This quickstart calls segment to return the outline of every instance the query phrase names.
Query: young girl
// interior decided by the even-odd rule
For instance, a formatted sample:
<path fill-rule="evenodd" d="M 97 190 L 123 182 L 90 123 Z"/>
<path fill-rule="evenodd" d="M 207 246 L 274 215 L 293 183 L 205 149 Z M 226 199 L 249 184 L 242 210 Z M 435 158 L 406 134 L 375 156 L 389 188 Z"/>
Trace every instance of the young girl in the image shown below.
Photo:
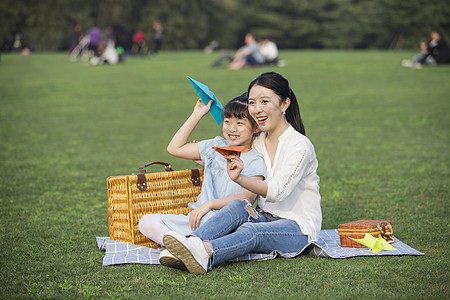
<path fill-rule="evenodd" d="M 172 255 L 181 260 L 191 273 L 203 274 L 214 265 L 250 253 L 268 253 L 275 251 L 282 253 L 298 253 L 311 242 L 318 240 L 322 220 L 320 204 L 319 179 L 316 172 L 318 165 L 313 145 L 306 136 L 296 98 L 287 80 L 277 73 L 272 72 L 262 74 L 249 85 L 249 113 L 257 121 L 262 133 L 253 142 L 254 149 L 263 154 L 267 168 L 267 179 L 263 181 L 253 179 L 242 173 L 245 162 L 236 156 L 227 156 L 228 173 L 231 179 L 248 190 L 265 198 L 258 200 L 258 211 L 251 211 L 245 202 L 238 199 L 231 202 L 188 237 L 183 236 L 175 232 L 170 232 L 163 237 L 166 248 Z M 174 267 L 170 262 L 164 262 L 165 266 Z"/>
<path fill-rule="evenodd" d="M 212 139 L 201 141 L 197 143 L 187 143 L 189 137 L 201 118 L 209 112 L 212 102 L 205 106 L 200 98 L 196 104 L 192 114 L 173 137 L 167 148 L 168 152 L 174 156 L 197 161 L 201 160 L 204 165 L 204 178 L 201 191 L 196 202 L 187 204 L 192 210 L 188 215 L 150 214 L 143 216 L 139 223 L 139 228 L 142 234 L 161 245 L 165 244 L 162 239 L 163 235 L 172 230 L 184 235 L 188 235 L 216 213 L 220 209 L 234 199 L 240 199 L 252 202 L 256 199 L 256 194 L 248 191 L 232 181 L 227 174 L 226 160 L 212 147 L 223 146 L 243 146 L 250 149 L 254 135 L 259 130 L 257 124 L 248 114 L 248 98 L 244 96 L 233 98 L 222 110 L 223 122 L 223 137 L 218 136 Z M 265 176 L 265 166 L 263 157 L 254 149 L 246 153 L 242 153 L 241 158 L 246 164 L 244 174 L 257 181 L 262 181 Z M 168 253 L 164 251 L 163 256 Z"/>

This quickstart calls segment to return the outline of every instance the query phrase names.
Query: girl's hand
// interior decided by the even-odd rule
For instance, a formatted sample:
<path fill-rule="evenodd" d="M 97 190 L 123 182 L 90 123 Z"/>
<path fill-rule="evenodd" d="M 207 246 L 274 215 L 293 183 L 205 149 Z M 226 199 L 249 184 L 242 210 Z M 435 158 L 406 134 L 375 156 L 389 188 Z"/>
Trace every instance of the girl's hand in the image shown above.
<path fill-rule="evenodd" d="M 191 230 L 195 230 L 198 227 L 202 217 L 207 213 L 211 210 L 210 209 L 208 205 L 208 202 L 206 202 L 204 203 L 195 209 L 190 213 L 189 220 L 191 228 Z"/>
<path fill-rule="evenodd" d="M 194 162 L 203 167 L 204 167 L 204 164 L 202 160 L 200 159 L 194 159 L 193 162 Z"/>
<path fill-rule="evenodd" d="M 236 181 L 239 177 L 244 167 L 244 164 L 240 157 L 235 155 L 231 155 L 227 156 L 224 157 L 227 161 L 227 171 L 230 178 L 234 181 Z"/>
<path fill-rule="evenodd" d="M 198 99 L 196 104 L 194 108 L 193 114 L 197 114 L 202 117 L 207 114 L 210 110 L 213 100 L 210 100 L 208 104 L 206 106 L 201 99 Z"/>

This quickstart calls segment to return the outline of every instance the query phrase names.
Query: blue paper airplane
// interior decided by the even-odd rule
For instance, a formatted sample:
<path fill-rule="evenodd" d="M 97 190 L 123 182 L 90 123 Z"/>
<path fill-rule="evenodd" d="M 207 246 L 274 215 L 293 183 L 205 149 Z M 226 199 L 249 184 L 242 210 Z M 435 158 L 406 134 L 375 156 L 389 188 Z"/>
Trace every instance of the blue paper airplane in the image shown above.
<path fill-rule="evenodd" d="M 197 93 L 202 100 L 205 105 L 207 105 L 211 99 L 212 100 L 214 101 L 211 107 L 210 111 L 219 126 L 222 122 L 222 111 L 223 107 L 222 105 L 216 97 L 213 92 L 211 92 L 207 86 L 187 76 L 187 77 L 195 89 Z"/>

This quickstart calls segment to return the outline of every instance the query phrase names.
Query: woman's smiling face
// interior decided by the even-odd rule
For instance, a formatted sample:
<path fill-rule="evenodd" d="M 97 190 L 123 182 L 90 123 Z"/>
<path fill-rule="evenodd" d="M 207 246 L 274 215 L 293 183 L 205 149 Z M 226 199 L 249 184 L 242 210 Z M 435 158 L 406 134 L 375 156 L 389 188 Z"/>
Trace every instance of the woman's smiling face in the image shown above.
<path fill-rule="evenodd" d="M 274 131 L 282 122 L 284 118 L 283 113 L 285 110 L 285 102 L 281 103 L 279 96 L 272 91 L 272 90 L 259 85 L 255 85 L 250 89 L 249 96 L 249 107 L 248 109 L 251 116 L 255 119 L 259 126 L 262 131 L 269 132 Z"/>

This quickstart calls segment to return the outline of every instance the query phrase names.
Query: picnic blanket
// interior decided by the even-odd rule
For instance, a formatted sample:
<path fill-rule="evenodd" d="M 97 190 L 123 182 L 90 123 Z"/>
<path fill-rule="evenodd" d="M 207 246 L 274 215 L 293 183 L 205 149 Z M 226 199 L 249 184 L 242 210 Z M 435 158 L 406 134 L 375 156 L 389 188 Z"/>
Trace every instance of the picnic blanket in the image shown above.
<path fill-rule="evenodd" d="M 330 229 L 326 230 L 321 230 L 318 243 L 314 242 L 306 246 L 298 252 L 290 253 L 281 253 L 278 251 L 274 251 L 268 254 L 254 253 L 239 257 L 233 260 L 234 261 L 264 260 L 273 259 L 278 256 L 288 258 L 309 254 L 321 257 L 338 259 L 362 256 L 376 256 L 393 255 L 397 256 L 404 255 L 422 255 L 424 254 L 412 248 L 394 237 L 396 242 L 391 245 L 397 250 L 385 251 L 386 250 L 376 253 L 372 253 L 372 250 L 368 248 L 349 248 L 340 246 L 340 240 L 337 229 Z M 105 255 L 103 259 L 103 266 L 134 263 L 141 264 L 159 264 L 159 259 L 160 249 L 154 249 L 143 246 L 139 246 L 122 242 L 112 240 L 107 237 L 97 237 L 97 244 L 100 250 L 105 251 Z"/>

